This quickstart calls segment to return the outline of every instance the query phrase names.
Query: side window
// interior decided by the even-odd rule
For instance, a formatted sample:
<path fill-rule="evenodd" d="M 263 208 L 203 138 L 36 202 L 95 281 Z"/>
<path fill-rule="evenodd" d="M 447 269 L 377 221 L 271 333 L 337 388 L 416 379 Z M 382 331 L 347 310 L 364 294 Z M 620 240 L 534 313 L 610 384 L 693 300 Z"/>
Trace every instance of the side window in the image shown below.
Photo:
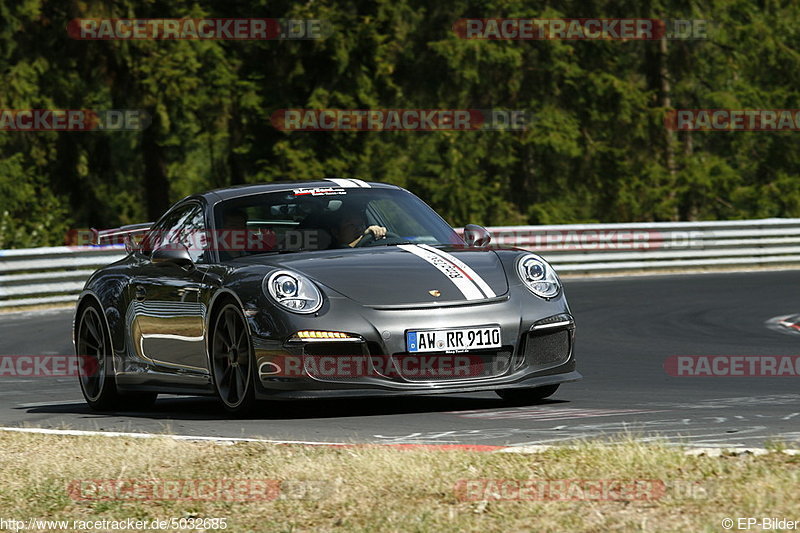
<path fill-rule="evenodd" d="M 189 251 L 191 257 L 194 262 L 203 262 L 206 257 L 207 244 L 207 237 L 203 209 L 199 206 L 197 206 L 188 216 L 184 218 L 184 222 L 178 230 L 176 241 L 186 246 Z"/>
<path fill-rule="evenodd" d="M 205 257 L 205 253 L 207 249 L 207 243 L 203 211 L 199 205 L 191 204 L 175 211 L 152 228 L 146 238 L 145 244 L 141 250 L 148 255 L 155 249 L 170 244 L 183 244 L 188 250 L 194 262 L 202 262 Z"/>
<path fill-rule="evenodd" d="M 142 242 L 141 251 L 143 254 L 148 256 L 152 254 L 152 251 L 162 246 L 168 242 L 167 235 L 169 228 L 173 227 L 176 221 L 181 215 L 181 210 L 170 214 L 156 223 L 148 232 Z"/>

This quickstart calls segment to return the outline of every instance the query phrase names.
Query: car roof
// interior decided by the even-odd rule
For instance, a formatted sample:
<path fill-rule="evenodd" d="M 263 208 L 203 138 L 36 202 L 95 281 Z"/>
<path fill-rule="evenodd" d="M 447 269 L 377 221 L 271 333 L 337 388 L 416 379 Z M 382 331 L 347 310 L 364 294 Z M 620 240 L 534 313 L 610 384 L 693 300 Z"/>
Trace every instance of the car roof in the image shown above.
<path fill-rule="evenodd" d="M 263 193 L 288 191 L 299 188 L 314 187 L 372 188 L 387 189 L 402 189 L 398 186 L 377 182 L 368 182 L 351 178 L 325 178 L 325 179 L 305 181 L 282 181 L 258 184 L 241 185 L 217 189 L 197 195 L 204 198 L 211 204 L 238 197 L 246 196 Z"/>

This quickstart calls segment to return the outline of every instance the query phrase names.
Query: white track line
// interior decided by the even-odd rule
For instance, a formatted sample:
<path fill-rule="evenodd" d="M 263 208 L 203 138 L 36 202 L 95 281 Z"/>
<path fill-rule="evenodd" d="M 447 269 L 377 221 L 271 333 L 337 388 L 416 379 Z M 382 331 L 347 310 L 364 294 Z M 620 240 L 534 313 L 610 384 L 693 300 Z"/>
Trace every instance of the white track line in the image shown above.
<path fill-rule="evenodd" d="M 274 444 L 288 444 L 330 446 L 352 446 L 354 443 L 304 441 L 245 438 L 178 435 L 121 432 L 88 431 L 80 430 L 63 430 L 42 428 L 0 427 L 0 431 L 21 433 L 72 436 L 93 436 L 139 438 L 164 438 L 179 441 L 191 441 L 210 442 L 230 445 L 241 442 L 256 442 Z M 716 457 L 725 454 L 739 455 L 743 454 L 762 455 L 772 452 L 764 448 L 726 447 L 721 447 L 689 448 L 683 452 L 688 455 Z M 513 453 L 532 454 L 541 453 L 552 449 L 575 448 L 575 446 L 563 445 L 524 445 L 522 446 L 512 446 L 496 450 L 494 453 Z M 788 455 L 800 455 L 800 450 L 794 449 L 786 449 L 779 452 Z M 382 443 L 363 443 L 367 445 L 373 445 Z M 436 443 L 429 443 L 435 446 Z"/>
<path fill-rule="evenodd" d="M 331 442 L 280 440 L 249 438 L 219 437 L 139 433 L 102 431 L 66 430 L 39 428 L 15 427 L 0 427 L 0 431 L 10 432 L 69 436 L 93 436 L 139 438 L 163 438 L 181 441 L 205 441 L 231 444 L 239 442 L 260 442 L 274 444 L 292 444 L 334 446 L 347 446 L 349 443 Z"/>
<path fill-rule="evenodd" d="M 31 408 L 51 406 L 64 405 L 71 405 L 86 404 L 85 400 L 50 400 L 52 401 L 41 402 L 37 402 L 17 404 L 18 407 L 27 408 Z"/>

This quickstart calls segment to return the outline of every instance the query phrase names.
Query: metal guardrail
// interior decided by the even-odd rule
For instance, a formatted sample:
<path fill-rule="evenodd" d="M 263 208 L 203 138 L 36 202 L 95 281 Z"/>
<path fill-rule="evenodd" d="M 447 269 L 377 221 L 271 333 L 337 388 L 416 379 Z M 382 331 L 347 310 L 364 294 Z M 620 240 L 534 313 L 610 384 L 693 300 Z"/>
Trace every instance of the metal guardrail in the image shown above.
<path fill-rule="evenodd" d="M 54 247 L 6 250 L 0 250 L 0 308 L 9 307 L 67 303 L 75 301 L 85 282 L 95 270 L 125 257 L 124 246 L 116 245 L 97 247 Z"/>
<path fill-rule="evenodd" d="M 515 246 L 536 252 L 548 260 L 562 273 L 580 274 L 585 273 L 732 267 L 743 266 L 800 265 L 800 219 L 763 219 L 755 220 L 700 222 L 597 224 L 495 227 L 489 228 L 493 235 L 491 246 Z M 0 250 L 0 308 L 74 302 L 89 275 L 96 269 L 125 257 L 124 246 L 84 247 L 64 247 L 9 250 Z"/>
<path fill-rule="evenodd" d="M 494 233 L 492 246 L 516 246 L 534 251 L 548 260 L 562 273 L 580 273 L 652 270 L 676 270 L 743 266 L 800 265 L 800 218 L 727 221 L 648 223 L 594 224 L 539 226 L 495 227 L 489 229 Z"/>

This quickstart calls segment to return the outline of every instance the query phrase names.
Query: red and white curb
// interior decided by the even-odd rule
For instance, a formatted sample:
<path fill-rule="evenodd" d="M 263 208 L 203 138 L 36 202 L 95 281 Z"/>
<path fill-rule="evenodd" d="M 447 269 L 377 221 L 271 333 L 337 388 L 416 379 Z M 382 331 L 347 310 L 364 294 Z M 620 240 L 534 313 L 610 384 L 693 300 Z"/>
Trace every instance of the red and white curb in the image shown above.
<path fill-rule="evenodd" d="M 787 455 L 800 455 L 800 450 L 794 449 L 776 449 L 772 450 L 767 448 L 728 446 L 720 446 L 718 447 L 687 447 L 684 451 L 684 455 L 713 457 L 728 456 L 751 455 L 758 456 L 773 453 L 783 453 Z M 563 449 L 578 449 L 578 446 L 566 445 L 559 446 L 549 445 L 524 445 L 520 446 L 504 447 L 504 449 L 498 451 L 502 453 L 510 453 L 531 454 L 542 453 L 554 448 Z M 671 447 L 676 446 L 686 446 L 680 445 L 666 444 Z M 609 445 L 616 445 L 612 443 Z"/>

